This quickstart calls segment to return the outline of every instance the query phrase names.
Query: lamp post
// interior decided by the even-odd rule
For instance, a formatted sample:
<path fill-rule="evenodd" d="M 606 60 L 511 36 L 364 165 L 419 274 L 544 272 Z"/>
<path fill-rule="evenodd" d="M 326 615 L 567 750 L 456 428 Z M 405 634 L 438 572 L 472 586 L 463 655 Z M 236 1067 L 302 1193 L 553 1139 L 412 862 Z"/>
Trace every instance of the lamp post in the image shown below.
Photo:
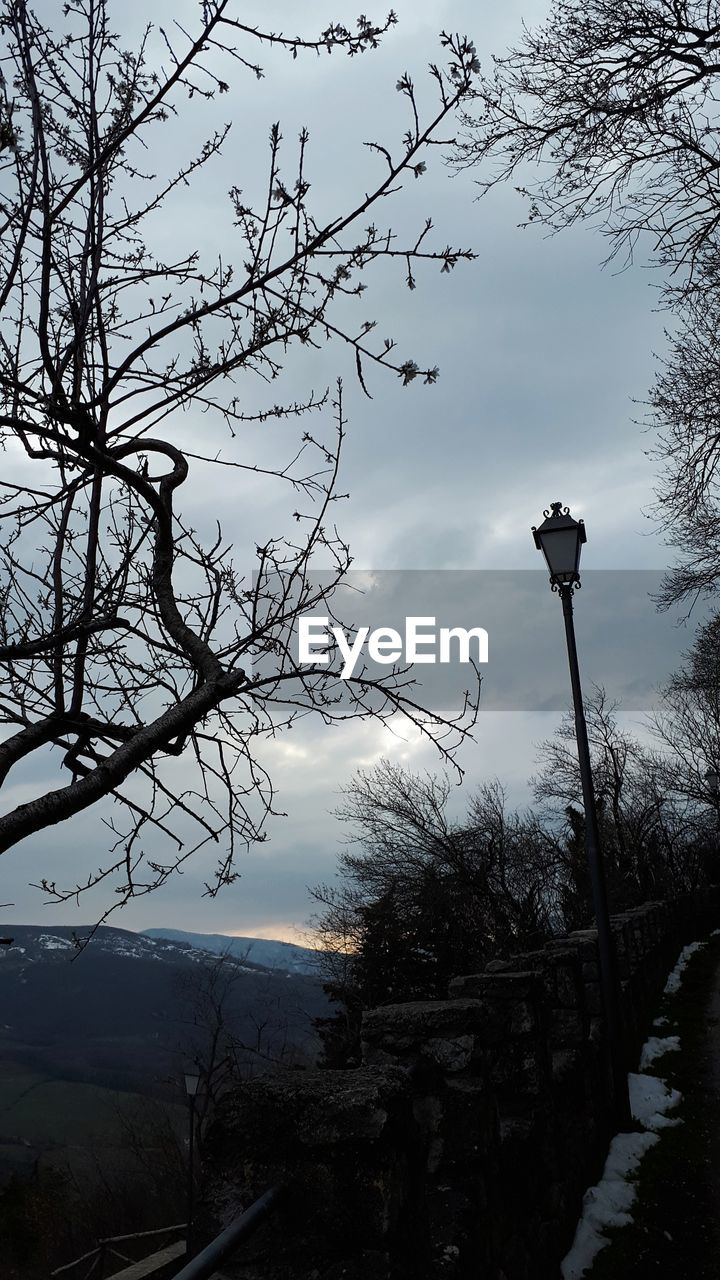
<path fill-rule="evenodd" d="M 199 1072 L 195 1071 L 187 1071 L 184 1075 L 185 1088 L 189 1106 L 189 1140 L 188 1163 L 186 1254 L 188 1258 L 193 1258 L 194 1182 L 194 1150 L 195 1128 L 195 1102 L 201 1079 Z"/>
<path fill-rule="evenodd" d="M 573 519 L 561 503 L 553 503 L 540 527 L 532 530 L 536 547 L 542 551 L 548 567 L 552 590 L 558 592 L 562 604 L 573 698 L 576 735 L 585 817 L 585 842 L 591 882 L 594 911 L 597 927 L 601 987 L 611 1059 L 616 1115 L 622 1129 L 632 1125 L 626 1069 L 623 1060 L 623 1034 L 619 984 L 614 943 L 611 930 L 604 868 L 600 846 L 595 798 L 586 723 L 583 704 L 573 618 L 573 591 L 580 586 L 579 570 L 580 550 L 586 539 L 584 523 Z"/>

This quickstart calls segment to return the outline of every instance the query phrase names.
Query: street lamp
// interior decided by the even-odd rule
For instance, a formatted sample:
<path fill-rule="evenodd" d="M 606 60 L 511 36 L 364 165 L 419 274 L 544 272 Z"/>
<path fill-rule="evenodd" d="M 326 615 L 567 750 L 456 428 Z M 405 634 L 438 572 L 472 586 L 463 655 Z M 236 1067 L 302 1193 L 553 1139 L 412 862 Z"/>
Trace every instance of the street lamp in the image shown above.
<path fill-rule="evenodd" d="M 188 1258 L 192 1258 L 193 1254 L 194 1182 L 194 1150 L 195 1128 L 195 1101 L 199 1090 L 201 1079 L 200 1073 L 195 1069 L 184 1073 L 185 1089 L 189 1105 L 189 1140 L 188 1163 L 186 1254 Z"/>
<path fill-rule="evenodd" d="M 623 1060 L 623 1036 L 620 992 L 614 943 L 611 930 L 604 867 L 600 847 L 596 807 L 586 723 L 583 704 L 573 618 L 573 590 L 580 586 L 579 569 L 581 547 L 586 541 L 585 524 L 572 518 L 560 502 L 551 504 L 540 527 L 532 530 L 536 547 L 543 553 L 549 572 L 552 590 L 558 592 L 562 604 L 573 698 L 577 744 L 585 817 L 585 841 L 591 881 L 594 910 L 597 928 L 601 986 L 611 1058 L 616 1112 L 622 1128 L 632 1124 L 626 1070 Z"/>

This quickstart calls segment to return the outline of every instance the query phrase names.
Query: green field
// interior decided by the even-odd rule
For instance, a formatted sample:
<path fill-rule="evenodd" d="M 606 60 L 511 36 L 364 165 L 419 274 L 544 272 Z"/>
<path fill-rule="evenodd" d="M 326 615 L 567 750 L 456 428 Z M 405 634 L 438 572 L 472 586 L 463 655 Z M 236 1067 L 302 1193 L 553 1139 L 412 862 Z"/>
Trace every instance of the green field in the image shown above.
<path fill-rule="evenodd" d="M 103 1236 L 158 1227 L 181 1220 L 185 1182 L 184 1145 L 188 1122 L 187 1109 L 134 1093 L 71 1080 L 56 1080 L 21 1063 L 7 1061 L 0 1065 L 0 1233 L 11 1253 L 3 1259 L 2 1274 L 16 1279 L 47 1275 L 52 1267 L 81 1255 Z"/>
<path fill-rule="evenodd" d="M 83 1152 L 102 1150 L 113 1163 L 112 1151 L 116 1153 L 126 1146 L 127 1135 L 122 1116 L 134 1111 L 141 1115 L 150 1107 L 166 1112 L 179 1133 L 184 1133 L 186 1115 L 184 1107 L 153 1104 L 139 1094 L 119 1091 L 81 1082 L 56 1080 L 13 1063 L 0 1064 L 0 1180 L 11 1172 L 29 1168 L 38 1156 L 43 1156 L 43 1163 L 69 1162 L 74 1165 L 83 1163 Z"/>

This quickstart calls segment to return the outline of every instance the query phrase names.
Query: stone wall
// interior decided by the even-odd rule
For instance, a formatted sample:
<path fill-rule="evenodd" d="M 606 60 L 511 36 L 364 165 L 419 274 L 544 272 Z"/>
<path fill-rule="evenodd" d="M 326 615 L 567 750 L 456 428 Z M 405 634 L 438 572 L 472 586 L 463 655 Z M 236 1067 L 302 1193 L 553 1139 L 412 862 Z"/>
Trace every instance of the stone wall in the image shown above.
<path fill-rule="evenodd" d="M 557 1280 L 558 1264 L 570 1244 L 583 1191 L 600 1173 L 612 1129 L 612 1084 L 599 986 L 596 933 L 588 929 L 551 942 L 540 950 L 489 965 L 485 972 L 454 979 L 447 999 L 385 1006 L 366 1012 L 363 1021 L 363 1065 L 354 1071 L 295 1071 L 251 1082 L 225 1100 L 208 1140 L 205 1232 L 216 1231 L 271 1185 L 282 1182 L 290 1188 L 283 1209 L 223 1272 L 237 1280 L 386 1280 Z M 671 904 L 653 903 L 612 918 L 622 989 L 628 1070 L 636 1069 L 638 1052 L 682 943 L 705 935 L 718 923 L 719 893 L 707 891 Z"/>

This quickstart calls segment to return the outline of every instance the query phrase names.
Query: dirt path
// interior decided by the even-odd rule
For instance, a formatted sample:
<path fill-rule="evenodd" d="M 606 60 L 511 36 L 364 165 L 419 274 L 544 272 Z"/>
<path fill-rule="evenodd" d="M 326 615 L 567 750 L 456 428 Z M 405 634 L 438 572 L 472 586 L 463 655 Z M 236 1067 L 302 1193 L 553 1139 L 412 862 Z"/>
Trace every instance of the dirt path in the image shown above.
<path fill-rule="evenodd" d="M 681 1052 L 667 1054 L 649 1069 L 682 1092 L 683 1100 L 675 1113 L 684 1123 L 663 1131 L 659 1143 L 644 1156 L 637 1181 L 637 1198 L 632 1210 L 633 1224 L 612 1233 L 612 1243 L 598 1255 L 587 1280 L 646 1280 L 650 1277 L 671 1280 L 720 1280 L 720 937 L 713 937 L 706 948 L 694 954 L 685 972 L 679 994 L 667 998 L 661 1011 L 669 1022 L 656 1030 L 657 1035 L 680 1035 Z"/>

